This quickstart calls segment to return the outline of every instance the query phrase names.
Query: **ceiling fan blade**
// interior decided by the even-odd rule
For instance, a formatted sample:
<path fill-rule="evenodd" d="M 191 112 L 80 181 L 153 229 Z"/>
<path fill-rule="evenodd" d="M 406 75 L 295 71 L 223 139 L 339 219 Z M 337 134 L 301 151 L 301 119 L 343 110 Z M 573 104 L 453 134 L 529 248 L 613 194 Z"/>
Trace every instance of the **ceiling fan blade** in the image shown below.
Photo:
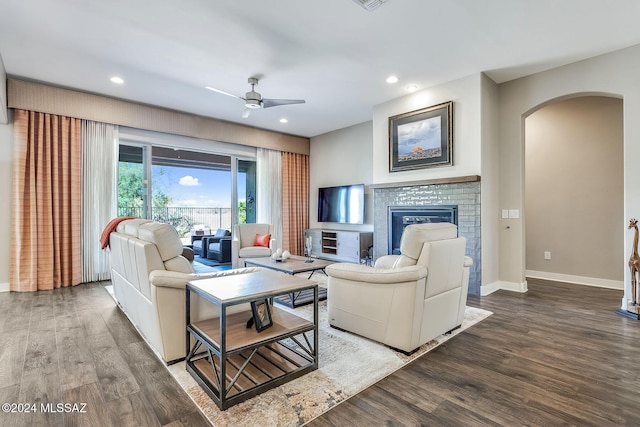
<path fill-rule="evenodd" d="M 245 109 L 242 115 L 242 118 L 248 118 L 251 112 L 251 109 L 249 108 L 245 108 Z"/>
<path fill-rule="evenodd" d="M 298 104 L 305 103 L 305 100 L 280 99 L 267 99 L 263 98 L 262 100 L 262 104 L 263 108 L 267 108 L 275 106 L 279 106 L 293 104 Z"/>
<path fill-rule="evenodd" d="M 205 86 L 206 89 L 219 93 L 225 95 L 236 98 L 241 99 L 245 99 L 239 96 L 235 95 L 234 95 L 224 91 L 208 86 Z"/>

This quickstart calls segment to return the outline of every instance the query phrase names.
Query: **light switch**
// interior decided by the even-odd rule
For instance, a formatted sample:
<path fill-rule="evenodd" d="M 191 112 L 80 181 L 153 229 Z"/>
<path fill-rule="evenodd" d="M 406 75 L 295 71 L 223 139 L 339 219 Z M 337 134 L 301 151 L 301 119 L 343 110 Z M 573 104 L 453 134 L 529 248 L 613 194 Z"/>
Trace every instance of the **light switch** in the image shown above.
<path fill-rule="evenodd" d="M 509 218 L 519 218 L 519 209 L 510 209 L 508 213 Z"/>
<path fill-rule="evenodd" d="M 501 215 L 502 219 L 506 219 L 509 218 L 509 210 L 507 209 L 502 209 L 502 213 Z"/>

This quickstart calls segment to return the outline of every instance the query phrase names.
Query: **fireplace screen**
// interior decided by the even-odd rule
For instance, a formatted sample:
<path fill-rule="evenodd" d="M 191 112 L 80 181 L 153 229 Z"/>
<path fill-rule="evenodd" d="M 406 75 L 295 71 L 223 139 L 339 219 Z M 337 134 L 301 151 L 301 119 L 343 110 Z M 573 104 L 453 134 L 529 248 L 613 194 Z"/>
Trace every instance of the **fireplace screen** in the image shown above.
<path fill-rule="evenodd" d="M 401 254 L 399 249 L 401 237 L 405 227 L 411 224 L 447 222 L 457 225 L 458 221 L 458 206 L 423 206 L 421 207 L 389 207 L 388 226 L 389 224 L 388 240 L 389 244 L 388 251 L 389 254 Z"/>

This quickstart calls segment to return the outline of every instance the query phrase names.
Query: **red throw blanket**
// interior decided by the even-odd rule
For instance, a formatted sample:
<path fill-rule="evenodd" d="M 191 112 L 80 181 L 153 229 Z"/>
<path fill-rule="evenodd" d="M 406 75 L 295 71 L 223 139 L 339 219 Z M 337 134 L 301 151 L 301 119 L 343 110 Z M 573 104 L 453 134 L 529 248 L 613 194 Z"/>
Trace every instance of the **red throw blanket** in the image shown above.
<path fill-rule="evenodd" d="M 129 216 L 124 216 L 122 217 L 117 217 L 111 220 L 106 226 L 103 231 L 101 235 L 100 241 L 101 247 L 103 250 L 109 246 L 109 239 L 111 232 L 115 231 L 115 230 L 120 222 L 131 219 L 135 219 L 137 217 Z"/>

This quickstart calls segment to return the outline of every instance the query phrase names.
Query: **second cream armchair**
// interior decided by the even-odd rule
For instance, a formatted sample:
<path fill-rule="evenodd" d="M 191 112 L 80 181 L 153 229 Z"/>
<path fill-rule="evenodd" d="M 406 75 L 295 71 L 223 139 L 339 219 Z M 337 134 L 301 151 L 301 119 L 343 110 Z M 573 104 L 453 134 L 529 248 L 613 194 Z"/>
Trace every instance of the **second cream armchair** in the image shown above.
<path fill-rule="evenodd" d="M 400 244 L 401 255 L 387 255 L 378 259 L 374 267 L 344 263 L 332 264 L 325 269 L 328 276 L 328 319 L 331 326 L 355 333 L 408 353 L 440 335 L 460 327 L 464 317 L 469 277 L 469 268 L 473 261 L 465 255 L 466 239 L 457 236 L 457 226 L 447 223 L 430 223 L 406 226 Z"/>
<path fill-rule="evenodd" d="M 232 257 L 232 268 L 240 268 L 244 266 L 243 258 L 269 257 L 275 249 L 276 241 L 273 232 L 273 227 L 269 224 L 264 224 L 249 223 L 245 224 L 236 224 L 234 227 L 231 249 Z M 264 236 L 271 235 L 268 247 L 254 245 L 256 235 Z"/>

